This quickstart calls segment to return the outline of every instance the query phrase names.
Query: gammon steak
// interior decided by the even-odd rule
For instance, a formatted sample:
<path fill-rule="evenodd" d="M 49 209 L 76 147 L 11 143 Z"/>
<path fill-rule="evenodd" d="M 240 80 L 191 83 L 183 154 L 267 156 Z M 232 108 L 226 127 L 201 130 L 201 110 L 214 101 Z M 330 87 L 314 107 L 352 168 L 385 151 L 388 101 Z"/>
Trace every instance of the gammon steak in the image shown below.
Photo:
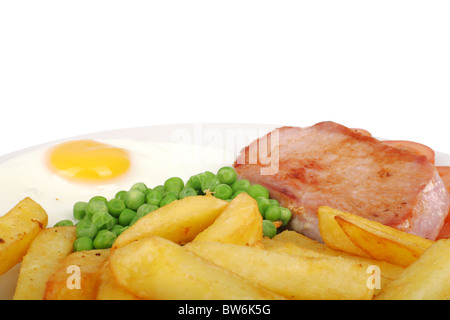
<path fill-rule="evenodd" d="M 318 229 L 317 210 L 319 206 L 326 205 L 340 210 L 347 211 L 401 230 L 433 240 L 437 237 L 449 210 L 449 196 L 445 186 L 436 169 L 425 156 L 385 145 L 378 140 L 336 123 L 328 121 L 318 123 L 309 127 L 281 127 L 254 141 L 242 150 L 234 164 L 239 177 L 264 186 L 269 190 L 271 197 L 277 199 L 281 205 L 292 208 L 293 214 L 289 227 L 321 242 L 321 237 Z"/>

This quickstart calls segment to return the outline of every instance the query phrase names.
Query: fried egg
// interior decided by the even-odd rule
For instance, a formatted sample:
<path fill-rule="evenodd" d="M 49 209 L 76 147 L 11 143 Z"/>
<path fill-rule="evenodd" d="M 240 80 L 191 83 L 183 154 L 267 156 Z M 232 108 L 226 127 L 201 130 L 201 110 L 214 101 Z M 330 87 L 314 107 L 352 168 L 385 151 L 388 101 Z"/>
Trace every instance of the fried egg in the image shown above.
<path fill-rule="evenodd" d="M 88 140 L 69 140 L 46 144 L 21 152 L 5 161 L 0 161 L 0 216 L 6 213 L 25 197 L 30 197 L 45 209 L 49 217 L 48 226 L 52 226 L 60 220 L 69 219 L 75 222 L 73 215 L 73 205 L 78 201 L 88 201 L 92 196 L 101 195 L 109 199 L 113 198 L 119 190 L 128 190 L 135 182 L 143 182 L 150 188 L 164 183 L 166 179 L 175 176 L 181 177 L 185 182 L 192 175 L 206 170 L 215 171 L 225 163 L 231 164 L 234 159 L 234 154 L 213 147 L 207 148 L 199 146 L 157 142 L 134 139 L 106 139 Z"/>

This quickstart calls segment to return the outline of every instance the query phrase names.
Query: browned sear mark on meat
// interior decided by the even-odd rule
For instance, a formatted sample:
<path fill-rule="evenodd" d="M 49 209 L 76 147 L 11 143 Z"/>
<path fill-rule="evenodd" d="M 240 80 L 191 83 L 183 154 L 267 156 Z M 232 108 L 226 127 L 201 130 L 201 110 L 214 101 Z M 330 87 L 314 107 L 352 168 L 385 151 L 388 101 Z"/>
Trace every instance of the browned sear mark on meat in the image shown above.
<path fill-rule="evenodd" d="M 380 169 L 382 170 L 378 171 L 378 176 L 381 178 L 389 177 L 392 176 L 392 173 L 385 169 Z"/>

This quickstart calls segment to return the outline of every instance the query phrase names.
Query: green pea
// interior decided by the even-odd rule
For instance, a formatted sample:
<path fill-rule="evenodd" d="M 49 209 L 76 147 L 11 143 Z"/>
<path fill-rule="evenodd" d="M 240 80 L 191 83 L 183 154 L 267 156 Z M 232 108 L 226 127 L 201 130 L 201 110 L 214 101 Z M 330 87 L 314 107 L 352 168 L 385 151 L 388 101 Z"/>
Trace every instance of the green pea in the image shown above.
<path fill-rule="evenodd" d="M 89 202 L 100 201 L 105 202 L 103 203 L 107 204 L 107 199 L 103 196 L 96 196 L 92 197 L 89 201 Z"/>
<path fill-rule="evenodd" d="M 123 200 L 116 198 L 112 198 L 114 199 L 109 200 L 107 204 L 108 210 L 108 211 L 112 216 L 117 217 L 119 216 L 122 211 L 126 208 L 125 204 Z"/>
<path fill-rule="evenodd" d="M 192 188 L 197 191 L 200 191 L 201 189 L 201 181 L 200 176 L 198 173 L 197 175 L 191 176 L 186 183 L 186 187 L 188 187 Z"/>
<path fill-rule="evenodd" d="M 76 230 L 76 234 L 77 238 L 84 237 L 88 237 L 92 239 L 94 238 L 97 233 L 97 227 L 89 220 L 84 219 L 77 224 Z"/>
<path fill-rule="evenodd" d="M 176 191 L 180 192 L 183 188 L 184 186 L 184 182 L 181 178 L 177 177 L 171 177 L 164 182 L 164 187 L 166 191 Z"/>
<path fill-rule="evenodd" d="M 206 179 L 210 179 L 215 177 L 214 173 L 210 171 L 206 171 L 192 176 L 190 178 L 186 184 L 186 186 L 191 187 L 197 191 L 197 194 L 204 194 L 202 187 L 202 182 Z"/>
<path fill-rule="evenodd" d="M 161 193 L 153 189 L 154 190 L 150 190 L 146 195 L 146 203 L 149 204 L 157 206 L 159 206 L 162 198 L 163 197 Z"/>
<path fill-rule="evenodd" d="M 125 197 L 124 204 L 125 202 L 126 207 L 132 210 L 137 210 L 141 205 L 145 203 L 145 197 L 146 199 L 145 193 L 142 192 L 136 189 L 133 189 L 128 191 Z"/>
<path fill-rule="evenodd" d="M 221 168 L 220 168 L 217 173 L 217 176 L 220 182 L 224 184 L 232 185 L 237 179 L 237 174 L 233 167 L 226 166 Z"/>
<path fill-rule="evenodd" d="M 73 226 L 73 222 L 70 220 L 68 219 L 64 219 L 66 220 L 62 220 L 58 222 L 54 225 L 54 227 L 71 226 Z"/>
<path fill-rule="evenodd" d="M 280 220 L 281 215 L 281 211 L 279 206 L 269 205 L 265 211 L 264 216 L 266 220 L 275 221 Z"/>
<path fill-rule="evenodd" d="M 212 178 L 216 176 L 213 172 L 209 171 L 206 171 L 199 174 L 200 175 L 200 179 L 208 178 Z"/>
<path fill-rule="evenodd" d="M 176 190 L 172 189 L 172 190 L 165 191 L 162 196 L 163 196 L 163 198 L 170 193 L 174 195 L 177 200 L 179 196 L 180 191 L 179 193 L 178 190 Z"/>
<path fill-rule="evenodd" d="M 292 216 L 292 215 L 291 211 L 287 208 L 283 207 L 280 207 L 281 212 L 280 219 L 282 222 L 282 226 L 287 225 L 287 224 L 290 220 Z"/>
<path fill-rule="evenodd" d="M 130 224 L 130 223 L 136 215 L 137 214 L 136 211 L 127 208 L 123 210 L 119 216 L 119 224 L 123 226 L 126 226 Z"/>
<path fill-rule="evenodd" d="M 160 207 L 162 207 L 176 200 L 177 200 L 177 196 L 172 192 L 168 192 L 162 199 L 160 203 Z"/>
<path fill-rule="evenodd" d="M 100 230 L 96 236 L 93 241 L 93 247 L 96 249 L 103 249 L 110 248 L 113 244 L 117 237 L 114 233 L 108 230 Z"/>
<path fill-rule="evenodd" d="M 110 229 L 116 224 L 116 222 L 112 216 L 109 213 L 100 211 L 94 214 L 91 219 L 92 223 L 97 227 L 97 230 Z"/>
<path fill-rule="evenodd" d="M 201 189 L 203 193 L 205 193 L 209 190 L 211 192 L 213 192 L 216 186 L 220 184 L 220 182 L 218 178 L 214 175 L 213 177 L 205 177 L 205 178 L 201 180 Z"/>
<path fill-rule="evenodd" d="M 233 194 L 232 188 L 227 184 L 222 184 L 224 183 L 217 185 L 214 189 L 214 196 L 217 198 L 225 200 L 230 199 Z"/>
<path fill-rule="evenodd" d="M 77 238 L 74 242 L 73 247 L 74 251 L 78 251 L 91 250 L 93 249 L 93 240 L 89 237 L 84 236 L 84 237 Z"/>
<path fill-rule="evenodd" d="M 120 200 L 124 201 L 125 197 L 127 193 L 127 191 L 126 190 L 122 190 L 118 192 L 117 192 L 115 196 L 116 199 L 120 199 Z"/>
<path fill-rule="evenodd" d="M 241 190 L 246 191 L 250 188 L 251 184 L 249 180 L 245 179 L 235 181 L 231 186 L 234 194 L 235 193 Z"/>
<path fill-rule="evenodd" d="M 94 214 L 101 211 L 104 212 L 108 212 L 108 210 L 107 203 L 102 200 L 92 200 L 91 202 L 90 200 L 86 208 L 86 217 L 89 219 L 91 219 Z"/>
<path fill-rule="evenodd" d="M 136 215 L 140 218 L 151 212 L 152 212 L 158 209 L 159 207 L 154 205 L 148 204 L 142 204 L 138 209 Z"/>
<path fill-rule="evenodd" d="M 262 223 L 263 230 L 263 234 L 266 238 L 267 237 L 271 238 L 275 236 L 277 232 L 277 229 L 273 222 L 269 220 L 263 220 Z"/>
<path fill-rule="evenodd" d="M 257 184 L 253 184 L 255 185 L 251 185 L 247 191 L 251 197 L 252 196 L 255 200 L 258 197 L 263 197 L 269 199 L 269 192 L 264 186 Z"/>
<path fill-rule="evenodd" d="M 112 227 L 110 231 L 114 233 L 117 237 L 118 236 L 130 227 L 128 226 L 121 226 L 120 224 L 116 224 L 116 225 Z"/>
<path fill-rule="evenodd" d="M 144 193 L 145 195 L 147 192 L 147 188 L 146 184 L 142 182 L 138 182 L 138 183 L 133 184 L 130 189 L 131 190 L 138 190 Z"/>
<path fill-rule="evenodd" d="M 159 190 L 155 188 L 153 189 L 149 189 L 149 190 L 146 195 L 146 198 L 156 198 L 161 199 L 163 194 L 164 194 L 165 190 Z"/>
<path fill-rule="evenodd" d="M 259 210 L 263 218 L 264 218 L 265 214 L 265 212 L 267 208 L 270 204 L 270 203 L 269 199 L 262 197 L 258 197 L 257 196 L 256 201 L 258 205 Z"/>
<path fill-rule="evenodd" d="M 213 172 L 209 171 L 206 171 L 199 173 L 195 175 L 195 176 L 199 178 L 200 181 L 206 178 L 211 178 L 215 176 L 215 174 Z"/>
<path fill-rule="evenodd" d="M 192 196 L 196 196 L 197 194 L 196 190 L 191 187 L 186 187 L 182 189 L 179 194 L 179 199 L 182 199 L 186 197 Z"/>
<path fill-rule="evenodd" d="M 162 198 L 160 199 L 152 198 L 150 198 L 146 200 L 146 203 L 149 204 L 157 206 L 160 206 L 160 202 Z"/>
<path fill-rule="evenodd" d="M 163 194 L 165 190 L 164 185 L 159 185 L 155 187 L 151 190 L 153 190 L 158 192 L 162 195 Z"/>
<path fill-rule="evenodd" d="M 275 199 L 269 199 L 269 201 L 270 205 L 275 206 L 279 206 L 279 202 Z"/>
<path fill-rule="evenodd" d="M 73 207 L 73 215 L 76 220 L 81 220 L 85 217 L 86 213 L 86 209 L 88 205 L 88 203 L 87 202 L 79 201 L 80 202 L 76 202 Z"/>

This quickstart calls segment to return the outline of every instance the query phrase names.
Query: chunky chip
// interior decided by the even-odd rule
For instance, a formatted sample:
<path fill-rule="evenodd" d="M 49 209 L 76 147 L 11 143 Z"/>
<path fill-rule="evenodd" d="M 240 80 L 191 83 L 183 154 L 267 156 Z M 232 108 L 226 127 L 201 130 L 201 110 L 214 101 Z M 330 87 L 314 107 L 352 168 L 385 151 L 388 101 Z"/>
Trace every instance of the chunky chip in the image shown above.
<path fill-rule="evenodd" d="M 212 224 L 227 206 L 229 202 L 216 198 L 210 194 L 203 196 L 193 196 L 174 201 L 154 211 L 140 219 L 117 238 L 112 247 L 113 250 L 134 241 L 139 240 L 151 235 L 157 235 L 180 244 L 183 244 L 193 240 L 198 234 Z"/>
<path fill-rule="evenodd" d="M 240 300 L 255 299 L 259 300 L 272 299 L 284 299 L 283 297 L 264 288 L 187 250 L 171 241 L 157 236 L 150 236 L 112 251 L 110 258 L 110 267 L 115 280 L 121 286 L 133 294 L 143 299 L 158 299 L 167 300 L 171 299 L 192 300 Z M 200 241 L 195 243 L 201 244 L 207 242 Z"/>
<path fill-rule="evenodd" d="M 257 203 L 251 196 L 246 193 L 241 193 L 233 199 L 216 220 L 207 228 L 196 236 L 193 241 L 216 241 L 226 243 L 231 243 L 243 245 L 260 246 L 263 238 L 262 221 L 262 217 L 259 211 Z"/>
<path fill-rule="evenodd" d="M 35 238 L 30 247 L 21 264 L 19 276 L 14 296 L 14 300 L 42 300 L 44 295 L 47 281 L 51 274 L 57 270 L 65 257 L 72 253 L 73 249 L 73 244 L 76 238 L 76 227 L 72 226 L 54 227 L 42 230 Z"/>
<path fill-rule="evenodd" d="M 7 213 L 0 217 L 0 276 L 20 262 L 25 255 L 32 241 L 42 229 L 46 228 L 48 221 L 48 217 L 46 212 L 38 203 L 27 197 L 21 201 L 12 209 Z"/>

